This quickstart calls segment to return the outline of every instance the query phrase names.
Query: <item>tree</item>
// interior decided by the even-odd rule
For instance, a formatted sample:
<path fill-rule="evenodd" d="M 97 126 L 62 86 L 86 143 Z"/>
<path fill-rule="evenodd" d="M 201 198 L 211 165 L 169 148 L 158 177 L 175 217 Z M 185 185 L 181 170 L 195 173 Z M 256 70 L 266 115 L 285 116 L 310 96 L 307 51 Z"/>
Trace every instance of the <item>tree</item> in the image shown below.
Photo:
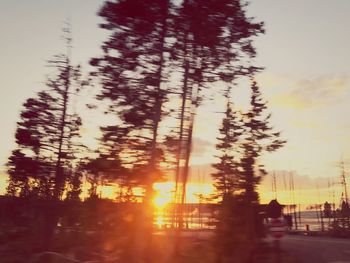
<path fill-rule="evenodd" d="M 18 194 L 25 195 L 29 192 L 37 197 L 48 200 L 49 207 L 42 211 L 45 221 L 43 233 L 44 237 L 43 242 L 44 249 L 48 249 L 59 217 L 59 202 L 66 194 L 70 197 L 78 198 L 80 183 L 80 177 L 75 168 L 80 164 L 78 160 L 84 147 L 79 140 L 80 136 L 79 131 L 81 124 L 81 119 L 72 109 L 72 99 L 87 82 L 82 79 L 79 66 L 73 66 L 70 60 L 70 49 L 71 39 L 69 30 L 65 28 L 67 45 L 67 54 L 56 55 L 48 64 L 56 70 L 48 78 L 42 91 L 38 92 L 36 96 L 27 100 L 21 113 L 21 119 L 17 124 L 16 136 L 17 148 L 9 158 L 8 169 L 10 177 L 8 190 L 10 194 Z M 67 183 L 71 189 L 67 192 Z"/>
<path fill-rule="evenodd" d="M 258 69 L 247 65 L 247 61 L 255 55 L 255 51 L 252 45 L 252 37 L 257 35 L 263 33 L 262 24 L 252 22 L 252 20 L 245 15 L 244 6 L 240 1 L 234 0 L 216 1 L 184 0 L 178 10 L 175 22 L 175 27 L 177 32 L 174 53 L 183 74 L 182 79 L 181 95 L 182 101 L 180 112 L 179 144 L 177 155 L 176 182 L 181 180 L 182 184 L 181 196 L 181 201 L 184 202 L 185 192 L 189 168 L 189 161 L 191 153 L 192 137 L 194 126 L 196 110 L 204 98 L 202 91 L 205 88 L 213 89 L 213 83 L 224 82 L 230 85 L 239 76 L 246 75 L 250 72 L 254 72 Z M 183 172 L 180 177 L 180 163 L 184 163 L 184 167 Z"/>
<path fill-rule="evenodd" d="M 242 190 L 240 197 L 245 206 L 246 218 L 246 229 L 247 235 L 252 241 L 258 236 L 258 230 L 255 226 L 257 221 L 259 198 L 256 188 L 260 181 L 262 176 L 266 173 L 262 165 L 258 165 L 258 159 L 263 153 L 276 151 L 284 145 L 286 141 L 280 139 L 280 132 L 274 132 L 272 127 L 270 125 L 271 114 L 266 112 L 267 108 L 266 102 L 262 99 L 262 95 L 256 81 L 252 79 L 251 86 L 251 92 L 250 109 L 245 116 L 244 122 L 245 130 L 242 142 L 243 156 L 242 154 L 238 188 Z"/>
<path fill-rule="evenodd" d="M 271 114 L 267 113 L 267 103 L 262 99 L 262 95 L 258 86 L 255 80 L 252 80 L 251 85 L 251 94 L 250 107 L 249 112 L 245 114 L 244 119 L 245 133 L 244 131 L 243 144 L 242 171 L 243 181 L 249 184 L 252 188 L 248 189 L 248 186 L 242 188 L 246 189 L 246 194 L 248 195 L 252 194 L 251 191 L 255 191 L 255 186 L 260 180 L 259 176 L 255 176 L 255 171 L 258 170 L 263 174 L 265 173 L 263 166 L 256 166 L 258 157 L 267 152 L 272 152 L 277 150 L 283 146 L 287 141 L 280 139 L 280 132 L 274 132 L 272 127 L 270 125 Z M 250 200 L 253 201 L 254 198 Z"/>
<path fill-rule="evenodd" d="M 98 197 L 97 188 L 99 186 L 107 185 L 112 182 L 117 182 L 119 187 L 123 187 L 122 183 L 124 178 L 128 175 L 128 170 L 122 166 L 120 160 L 113 158 L 114 156 L 110 157 L 106 155 L 100 154 L 96 159 L 90 159 L 83 167 L 84 172 L 85 170 L 86 175 L 86 179 L 90 186 L 88 193 L 91 198 Z"/>
<path fill-rule="evenodd" d="M 111 37 L 102 46 L 104 53 L 103 57 L 90 60 L 92 65 L 98 68 L 97 75 L 101 77 L 102 91 L 98 98 L 102 100 L 110 100 L 109 112 L 118 115 L 125 128 L 129 129 L 128 136 L 128 159 L 134 159 L 134 167 L 138 172 L 142 171 L 143 177 L 140 182 L 146 189 L 146 197 L 149 203 L 153 195 L 152 185 L 160 176 L 159 164 L 162 160 L 162 151 L 159 145 L 161 139 L 159 133 L 159 125 L 166 113 L 163 105 L 167 100 L 168 91 L 164 86 L 167 81 L 167 65 L 169 58 L 170 36 L 170 29 L 172 6 L 171 2 L 162 0 L 148 2 L 124 0 L 115 2 L 107 1 L 98 13 L 106 21 L 100 26 L 111 31 Z"/>
<path fill-rule="evenodd" d="M 217 192 L 222 201 L 217 223 L 218 253 L 219 261 L 226 257 L 230 258 L 235 257 L 238 263 L 244 261 L 245 254 L 239 253 L 240 249 L 245 246 L 245 251 L 250 251 L 254 246 L 256 239 L 260 236 L 262 231 L 261 226 L 262 222 L 259 216 L 259 196 L 256 189 L 261 179 L 261 177 L 265 172 L 262 165 L 259 165 L 258 158 L 264 153 L 274 151 L 282 147 L 285 141 L 281 140 L 279 132 L 274 132 L 270 124 L 271 115 L 266 112 L 267 106 L 257 85 L 256 81 L 252 79 L 251 86 L 251 92 L 250 107 L 247 113 L 241 114 L 241 119 L 238 118 L 238 114 L 234 112 L 228 103 L 220 132 L 221 136 L 217 145 L 219 152 L 219 162 L 213 165 L 218 171 L 212 175 Z M 229 91 L 226 96 L 229 97 Z"/>
<path fill-rule="evenodd" d="M 67 194 L 66 199 L 72 201 L 80 201 L 80 196 L 82 192 L 82 176 L 83 178 L 82 172 L 80 167 L 79 166 L 76 168 L 71 170 L 72 175 L 71 173 L 68 177 L 67 184 Z"/>
<path fill-rule="evenodd" d="M 49 132 L 48 124 L 52 121 L 53 117 L 52 112 L 49 111 L 50 105 L 55 102 L 47 92 L 43 91 L 38 93 L 37 97 L 28 99 L 24 104 L 24 109 L 21 113 L 21 120 L 17 124 L 17 129 L 15 135 L 18 148 L 12 152 L 12 153 L 7 164 L 9 176 L 9 188 L 12 188 L 11 194 L 13 195 L 28 196 L 36 187 L 39 195 L 45 197 L 49 194 L 50 188 L 49 183 L 52 170 L 52 166 L 48 157 L 44 154 L 50 146 L 50 142 L 47 136 Z"/>
<path fill-rule="evenodd" d="M 91 60 L 91 64 L 97 68 L 96 74 L 101 78 L 102 91 L 98 98 L 109 102 L 108 113 L 117 114 L 119 126 L 127 129 L 127 146 L 122 155 L 133 161 L 132 168 L 135 173 L 141 174 L 144 180 L 139 184 L 145 187 L 145 210 L 152 210 L 151 201 L 153 193 L 152 184 L 161 177 L 161 165 L 164 151 L 160 144 L 163 140 L 160 124 L 168 112 L 164 105 L 171 93 L 180 94 L 178 145 L 176 153 L 176 182 L 182 181 L 182 189 L 178 195 L 183 204 L 185 198 L 189 167 L 196 110 L 204 98 L 201 91 L 205 88 L 211 88 L 219 82 L 231 83 L 238 77 L 258 70 L 246 62 L 256 54 L 251 44 L 253 36 L 263 32 L 261 23 L 255 23 L 245 15 L 244 4 L 237 0 L 217 1 L 185 0 L 180 3 L 176 1 L 155 0 L 146 2 L 142 1 L 120 0 L 122 1 L 107 1 L 98 14 L 106 21 L 100 26 L 111 32 L 111 37 L 101 46 L 104 53 L 102 57 Z M 181 75 L 179 85 L 174 89 L 165 88 L 170 85 L 169 76 L 177 76 L 179 71 Z M 153 222 L 150 217 L 146 222 Z"/>
<path fill-rule="evenodd" d="M 7 189 L 7 194 L 13 196 L 19 195 L 21 197 L 28 197 L 30 194 L 32 189 L 30 179 L 30 177 L 35 175 L 38 171 L 38 165 L 40 164 L 31 158 L 24 155 L 19 149 L 13 151 L 11 155 L 7 164 L 9 176 L 9 183 Z"/>
<path fill-rule="evenodd" d="M 217 143 L 216 148 L 219 152 L 219 156 L 217 156 L 220 161 L 212 166 L 218 171 L 212 175 L 214 181 L 214 185 L 218 194 L 222 201 L 228 195 L 232 196 L 237 190 L 237 176 L 239 172 L 239 159 L 241 155 L 239 145 L 240 141 L 243 131 L 242 122 L 239 118 L 238 113 L 233 110 L 230 102 L 228 100 L 224 120 L 223 118 L 222 125 L 219 131 L 222 136 L 217 138 L 219 142 Z"/>
<path fill-rule="evenodd" d="M 110 31 L 112 36 L 101 46 L 104 52 L 102 58 L 91 59 L 91 64 L 97 68 L 97 74 L 101 78 L 102 91 L 98 97 L 101 100 L 109 101 L 109 113 L 116 114 L 119 118 L 119 127 L 127 130 L 122 154 L 133 174 L 137 175 L 137 183 L 145 189 L 143 211 L 138 218 L 150 236 L 153 222 L 153 184 L 163 176 L 159 165 L 164 159 L 162 142 L 163 138 L 159 131 L 162 119 L 168 114 L 163 104 L 168 100 L 168 78 L 171 41 L 172 1 L 164 0 L 145 1 L 137 0 L 125 0 L 121 1 L 107 1 L 98 14 L 106 21 L 100 26 Z M 139 231 L 146 234 L 143 229 Z"/>
<path fill-rule="evenodd" d="M 74 70 L 68 61 L 56 60 L 58 71 L 58 76 L 47 81 L 47 90 L 39 92 L 35 98 L 28 99 L 24 105 L 24 109 L 21 114 L 21 121 L 17 123 L 16 140 L 18 149 L 14 151 L 9 159 L 8 165 L 8 169 L 10 177 L 10 184 L 20 179 L 29 189 L 38 188 L 40 196 L 44 198 L 49 198 L 60 199 L 63 193 L 66 180 L 71 169 L 72 162 L 75 158 L 74 155 L 77 151 L 77 147 L 82 146 L 75 141 L 79 136 L 79 128 L 81 124 L 81 119 L 75 114 L 68 113 L 70 86 L 66 87 L 71 78 L 78 76 L 78 71 L 73 72 Z M 68 74 L 68 70 L 72 72 Z M 18 189 L 22 192 L 23 189 Z"/>

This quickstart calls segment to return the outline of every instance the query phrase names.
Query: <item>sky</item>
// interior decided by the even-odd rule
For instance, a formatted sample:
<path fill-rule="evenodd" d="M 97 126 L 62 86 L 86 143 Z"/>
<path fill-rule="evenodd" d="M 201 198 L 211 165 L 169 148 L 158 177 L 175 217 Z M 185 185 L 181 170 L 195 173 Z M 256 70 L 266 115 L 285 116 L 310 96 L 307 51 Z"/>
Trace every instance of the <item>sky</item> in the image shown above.
<path fill-rule="evenodd" d="M 296 187 L 302 191 L 316 187 L 325 188 L 330 176 L 336 181 L 340 174 L 339 163 L 341 159 L 350 160 L 350 105 L 350 26 L 350 2 L 346 0 L 252 0 L 247 8 L 248 14 L 265 23 L 266 34 L 256 38 L 255 45 L 257 51 L 256 64 L 265 68 L 257 77 L 260 86 L 264 96 L 268 100 L 274 126 L 288 142 L 284 148 L 261 159 L 268 170 L 295 171 Z M 0 0 L 0 89 L 1 93 L 0 100 L 0 173 L 4 174 L 4 164 L 15 145 L 14 134 L 22 103 L 41 89 L 48 73 L 47 60 L 64 49 L 64 44 L 61 38 L 63 23 L 67 19 L 71 20 L 73 36 L 73 61 L 82 65 L 84 70 L 88 70 L 88 59 L 100 53 L 99 46 L 107 37 L 106 32 L 98 28 L 100 18 L 95 14 L 104 1 L 98 0 L 33 0 L 29 1 L 13 0 Z M 217 94 L 213 94 L 214 100 L 207 101 L 198 112 L 194 133 L 195 141 L 192 164 L 201 166 L 205 174 L 207 165 L 215 161 L 213 156 L 218 129 L 222 117 L 219 113 L 224 105 Z M 98 131 L 94 119 L 95 113 L 91 112 L 85 126 L 85 133 L 91 137 L 98 137 Z M 238 86 L 234 92 L 233 102 L 239 106 L 247 90 Z M 270 198 L 270 178 L 266 178 L 262 187 L 265 192 L 266 198 Z M 5 185 L 5 179 L 2 175 L 0 182 L 0 193 Z"/>

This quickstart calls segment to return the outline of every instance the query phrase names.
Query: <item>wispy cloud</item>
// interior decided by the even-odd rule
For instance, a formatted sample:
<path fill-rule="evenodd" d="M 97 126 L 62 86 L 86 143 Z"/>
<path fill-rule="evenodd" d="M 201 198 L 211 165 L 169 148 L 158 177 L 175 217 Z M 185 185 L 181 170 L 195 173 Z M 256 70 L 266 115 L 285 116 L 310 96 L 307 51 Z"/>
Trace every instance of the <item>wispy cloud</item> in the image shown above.
<path fill-rule="evenodd" d="M 346 75 L 330 75 L 328 76 L 323 76 L 311 79 L 289 79 L 289 84 L 292 88 L 288 91 L 279 93 L 274 96 L 271 101 L 272 104 L 278 106 L 296 109 L 315 108 L 322 108 L 339 103 L 343 101 L 347 91 L 350 90 L 350 76 Z"/>
<path fill-rule="evenodd" d="M 204 139 L 195 137 L 194 139 L 193 137 L 193 145 L 192 154 L 197 157 L 202 156 L 209 150 L 212 150 L 214 147 L 213 143 Z"/>
<path fill-rule="evenodd" d="M 322 126 L 322 124 L 318 122 L 309 120 L 308 121 L 299 119 L 294 119 L 290 121 L 290 124 L 294 127 L 299 128 L 314 129 L 321 128 Z"/>

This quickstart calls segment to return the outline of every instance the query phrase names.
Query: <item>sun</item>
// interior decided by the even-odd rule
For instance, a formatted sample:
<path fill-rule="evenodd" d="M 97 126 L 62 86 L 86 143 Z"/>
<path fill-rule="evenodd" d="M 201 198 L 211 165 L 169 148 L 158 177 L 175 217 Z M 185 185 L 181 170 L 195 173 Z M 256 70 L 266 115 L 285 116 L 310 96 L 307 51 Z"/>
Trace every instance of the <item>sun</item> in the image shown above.
<path fill-rule="evenodd" d="M 170 199 L 167 197 L 160 196 L 156 196 L 153 200 L 153 203 L 156 208 L 163 208 L 170 203 L 171 203 L 171 199 Z"/>
<path fill-rule="evenodd" d="M 163 216 L 160 215 L 156 218 L 155 223 L 158 228 L 163 228 L 161 227 L 165 226 L 165 220 Z"/>
<path fill-rule="evenodd" d="M 159 209 L 163 209 L 169 204 L 174 202 L 174 198 L 175 182 L 161 182 L 152 184 L 156 194 L 153 199 L 153 203 L 155 207 L 159 210 Z M 189 183 L 186 187 L 186 198 L 185 203 L 198 203 L 204 201 L 198 196 L 207 197 L 214 193 L 214 186 L 210 183 Z"/>
<path fill-rule="evenodd" d="M 154 198 L 153 197 L 153 202 L 154 206 L 158 209 L 162 209 L 172 202 L 172 195 L 173 187 L 174 187 L 172 182 L 164 182 L 162 183 L 155 183 L 153 186 L 154 191 L 155 189 L 156 194 Z"/>

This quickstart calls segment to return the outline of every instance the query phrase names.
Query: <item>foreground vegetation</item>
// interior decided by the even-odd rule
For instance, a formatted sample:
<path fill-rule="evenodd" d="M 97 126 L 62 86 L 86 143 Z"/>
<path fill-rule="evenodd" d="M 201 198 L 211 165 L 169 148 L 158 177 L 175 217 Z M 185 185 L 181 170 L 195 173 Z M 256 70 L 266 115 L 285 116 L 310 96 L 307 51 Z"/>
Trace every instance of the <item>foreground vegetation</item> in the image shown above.
<path fill-rule="evenodd" d="M 46 214 L 44 208 L 48 204 L 42 201 L 7 198 L 1 198 L 1 205 L 2 216 L 0 224 L 0 255 L 3 263 L 40 262 L 141 262 L 143 254 L 138 252 L 138 247 L 141 241 L 140 249 L 149 249 L 150 262 L 157 263 L 169 262 L 180 263 L 189 263 L 202 262 L 206 263 L 229 262 L 273 262 L 276 255 L 270 244 L 260 241 L 251 246 L 240 243 L 228 245 L 232 251 L 239 247 L 239 253 L 223 254 L 221 243 L 218 239 L 222 237 L 212 230 L 183 230 L 171 228 L 159 230 L 155 227 L 151 239 L 145 240 L 140 238 L 137 218 L 140 214 L 139 204 L 118 204 L 109 200 L 90 199 L 84 202 L 71 203 L 63 202 L 56 207 L 60 212 L 61 216 L 52 241 L 51 247 L 49 251 L 42 250 L 46 246 L 43 236 L 45 226 L 44 222 Z M 289 256 L 282 253 L 280 262 L 294 262 Z M 239 232 L 242 240 L 244 235 L 243 231 Z"/>

